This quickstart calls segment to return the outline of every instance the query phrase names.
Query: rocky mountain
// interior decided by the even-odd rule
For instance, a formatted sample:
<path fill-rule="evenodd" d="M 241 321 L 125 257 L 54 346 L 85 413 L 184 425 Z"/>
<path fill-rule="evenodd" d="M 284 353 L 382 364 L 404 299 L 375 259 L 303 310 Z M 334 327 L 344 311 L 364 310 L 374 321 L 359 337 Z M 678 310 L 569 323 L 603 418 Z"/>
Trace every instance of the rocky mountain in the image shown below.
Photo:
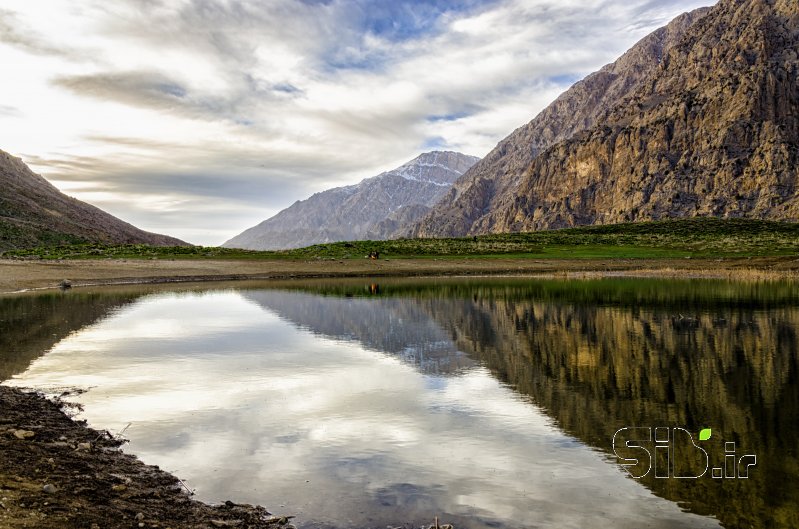
<path fill-rule="evenodd" d="M 330 189 L 316 194 L 305 200 L 297 202 L 277 214 L 226 242 L 225 247 L 264 250 L 297 248 L 320 243 L 351 240 L 391 238 L 429 212 L 431 207 L 448 191 L 454 181 L 473 165 L 479 158 L 453 152 L 435 151 L 423 154 L 398 168 L 364 180 L 354 185 Z"/>
<path fill-rule="evenodd" d="M 457 235 L 555 228 L 569 226 L 704 215 L 795 220 L 799 214 L 796 192 L 799 121 L 797 81 L 797 51 L 799 47 L 799 9 L 795 0 L 721 0 L 712 8 L 685 14 L 640 42 L 619 60 L 573 87 L 534 120 L 511 135 L 461 179 L 437 208 L 417 225 L 413 233 L 424 236 Z"/>
<path fill-rule="evenodd" d="M 527 124 L 517 129 L 500 143 L 485 157 L 460 178 L 431 214 L 416 226 L 418 236 L 449 236 L 469 234 L 473 224 L 485 215 L 494 210 L 503 198 L 514 193 L 521 179 L 535 158 L 549 147 L 604 121 L 616 103 L 631 95 L 658 67 L 663 57 L 680 39 L 691 26 L 708 12 L 710 8 L 701 8 L 678 17 L 668 25 L 655 31 L 643 39 L 616 61 L 576 83 Z"/>
<path fill-rule="evenodd" d="M 22 160 L 0 150 L 0 250 L 6 249 L 71 243 L 98 242 L 113 244 L 139 243 L 163 246 L 188 244 L 175 238 L 143 231 L 91 205 L 64 194 L 42 177 L 32 172 Z"/>

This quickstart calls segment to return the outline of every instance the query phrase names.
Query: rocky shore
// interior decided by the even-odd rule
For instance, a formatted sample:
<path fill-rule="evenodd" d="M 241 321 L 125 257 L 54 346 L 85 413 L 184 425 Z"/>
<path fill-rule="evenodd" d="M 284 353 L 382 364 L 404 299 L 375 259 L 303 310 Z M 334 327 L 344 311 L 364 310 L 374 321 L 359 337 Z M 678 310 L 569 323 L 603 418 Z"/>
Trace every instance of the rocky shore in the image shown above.
<path fill-rule="evenodd" d="M 192 499 L 187 489 L 178 478 L 153 466 L 149 466 L 121 450 L 124 441 L 106 432 L 98 431 L 70 418 L 61 408 L 60 404 L 33 393 L 26 393 L 16 388 L 0 386 L 0 528 L 70 529 L 154 528 L 191 529 L 234 528 L 245 529 L 292 529 L 289 518 L 273 516 L 264 507 L 236 504 L 229 501 L 219 505 L 208 505 Z"/>

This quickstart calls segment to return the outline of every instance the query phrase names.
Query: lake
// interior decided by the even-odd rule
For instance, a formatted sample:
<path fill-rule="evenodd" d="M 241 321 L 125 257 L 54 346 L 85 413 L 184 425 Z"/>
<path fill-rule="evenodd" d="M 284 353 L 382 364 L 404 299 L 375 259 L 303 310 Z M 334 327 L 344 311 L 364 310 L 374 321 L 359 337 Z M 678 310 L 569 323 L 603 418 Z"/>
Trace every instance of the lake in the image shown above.
<path fill-rule="evenodd" d="M 181 477 L 200 500 L 259 503 L 277 514 L 296 514 L 295 525 L 308 528 L 419 526 L 439 520 L 459 528 L 546 527 L 799 527 L 799 287 L 796 283 L 640 279 L 551 280 L 495 279 L 358 280 L 163 287 L 122 287 L 0 297 L 0 381 L 53 393 L 81 389 L 66 399 L 82 405 L 80 416 L 95 427 L 123 433 L 130 442 L 124 449 Z"/>

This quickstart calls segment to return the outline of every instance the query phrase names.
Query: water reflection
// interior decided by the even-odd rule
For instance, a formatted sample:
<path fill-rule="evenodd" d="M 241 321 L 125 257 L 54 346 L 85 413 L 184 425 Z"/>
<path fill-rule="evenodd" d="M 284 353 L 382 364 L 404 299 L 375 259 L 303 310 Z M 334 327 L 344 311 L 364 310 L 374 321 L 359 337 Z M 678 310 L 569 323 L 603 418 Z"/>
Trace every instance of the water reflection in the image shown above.
<path fill-rule="evenodd" d="M 0 382 L 22 372 L 37 358 L 71 333 L 102 319 L 139 297 L 141 293 L 75 293 L 53 292 L 36 296 L 10 296 L 0 300 Z"/>
<path fill-rule="evenodd" d="M 375 299 L 371 297 L 337 296 L 321 297 L 317 294 L 268 290 L 242 292 L 243 296 L 282 318 L 318 335 L 336 340 L 357 342 L 363 348 L 396 356 L 418 367 L 425 373 L 454 373 L 461 369 L 474 366 L 475 362 L 455 346 L 450 332 L 446 331 L 421 307 L 404 299 L 390 298 Z M 378 283 L 369 283 L 368 294 L 380 294 Z"/>
<path fill-rule="evenodd" d="M 130 421 L 131 451 L 186 478 L 204 499 L 261 502 L 277 511 L 295 513 L 306 526 L 382 526 L 404 522 L 422 524 L 437 515 L 464 527 L 560 527 L 564 526 L 677 527 L 716 526 L 716 517 L 727 527 L 797 527 L 799 468 L 797 464 L 797 342 L 799 294 L 794 284 L 628 281 L 388 283 L 376 289 L 356 283 L 298 284 L 290 289 L 248 289 L 145 296 L 61 341 L 12 383 L 39 386 L 93 386 L 81 399 L 91 423 L 114 430 Z M 610 441 L 617 428 L 636 425 L 713 427 L 713 442 L 732 441 L 759 456 L 750 480 L 631 480 L 612 463 Z"/>

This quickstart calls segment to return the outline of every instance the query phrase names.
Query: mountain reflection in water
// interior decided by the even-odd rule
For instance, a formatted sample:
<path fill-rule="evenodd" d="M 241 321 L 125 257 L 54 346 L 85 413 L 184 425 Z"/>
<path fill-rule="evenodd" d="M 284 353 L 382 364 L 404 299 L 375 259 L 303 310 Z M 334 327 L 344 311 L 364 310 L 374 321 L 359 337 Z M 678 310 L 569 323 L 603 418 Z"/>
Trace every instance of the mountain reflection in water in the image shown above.
<path fill-rule="evenodd" d="M 15 350 L 26 350 L 26 362 L 2 349 L 0 359 L 15 385 L 39 387 L 90 386 L 79 398 L 92 425 L 114 429 L 132 421 L 130 450 L 188 480 L 202 499 L 259 502 L 278 512 L 297 514 L 300 525 L 328 527 L 429 523 L 434 515 L 463 527 L 642 527 L 691 527 L 721 524 L 728 527 L 799 527 L 799 465 L 797 461 L 799 288 L 791 283 L 738 283 L 715 281 L 612 280 L 576 281 L 485 280 L 389 281 L 377 287 L 357 282 L 301 283 L 280 287 L 150 294 L 127 292 L 87 301 L 84 318 L 75 318 L 75 294 L 24 298 L 25 314 L 41 314 L 28 323 L 19 317 L 20 298 L 0 299 L 0 314 L 14 314 L 14 329 L 54 320 L 63 306 L 65 327 L 52 342 L 16 335 Z M 711 426 L 710 455 L 727 440 L 759 458 L 748 480 L 630 479 L 616 466 L 611 444 L 614 431 L 626 426 L 680 426 L 694 433 Z"/>

